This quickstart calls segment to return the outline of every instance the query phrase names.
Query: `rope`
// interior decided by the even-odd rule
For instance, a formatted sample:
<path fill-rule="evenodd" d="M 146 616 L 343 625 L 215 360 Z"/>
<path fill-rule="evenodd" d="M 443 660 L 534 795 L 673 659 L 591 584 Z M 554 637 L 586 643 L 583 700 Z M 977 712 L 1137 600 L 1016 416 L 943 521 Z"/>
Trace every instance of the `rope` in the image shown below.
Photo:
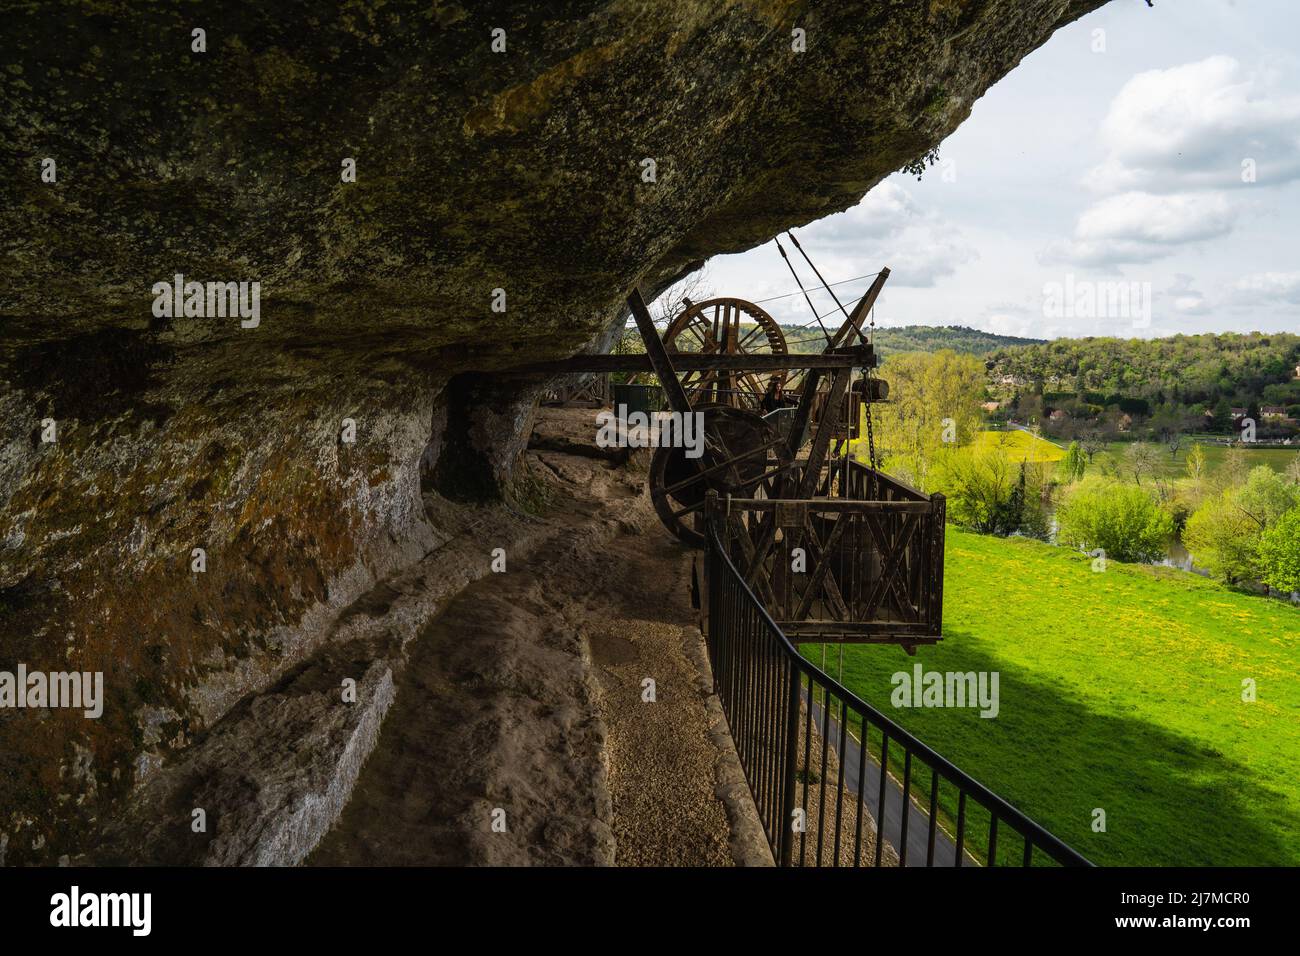
<path fill-rule="evenodd" d="M 791 231 L 786 231 L 788 236 L 812 270 L 845 317 L 846 322 L 852 321 L 848 311 L 840 301 L 806 252 Z M 860 342 L 865 344 L 866 340 L 859 329 L 854 329 Z"/>
<path fill-rule="evenodd" d="M 780 299 L 792 297 L 801 294 L 802 289 L 758 300 L 751 300 L 756 304 L 760 304 Z M 847 284 L 865 279 L 874 278 L 879 275 L 879 272 L 843 280 L 831 284 L 826 288 Z"/>
<path fill-rule="evenodd" d="M 781 256 L 786 263 L 801 291 L 819 325 L 829 347 L 832 339 L 825 327 L 821 322 L 821 318 L 818 314 L 814 305 L 797 274 L 778 238 L 776 243 Z"/>

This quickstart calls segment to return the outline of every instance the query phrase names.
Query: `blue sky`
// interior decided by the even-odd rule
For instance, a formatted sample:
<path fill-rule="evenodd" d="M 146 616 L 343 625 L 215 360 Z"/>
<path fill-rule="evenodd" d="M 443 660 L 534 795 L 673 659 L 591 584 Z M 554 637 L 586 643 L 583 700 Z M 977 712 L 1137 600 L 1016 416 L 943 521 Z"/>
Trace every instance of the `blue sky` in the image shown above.
<path fill-rule="evenodd" d="M 856 208 L 795 231 L 823 273 L 833 282 L 891 266 L 891 278 L 877 308 L 878 325 L 959 324 L 1007 334 L 1044 337 L 1093 335 L 1156 336 L 1180 332 L 1300 330 L 1300 4 L 1294 0 L 1158 0 L 1152 9 L 1141 0 L 1116 0 L 1060 31 L 975 103 L 970 117 L 940 148 L 941 161 L 919 181 L 899 173 L 883 181 Z M 772 242 L 739 255 L 717 257 L 709 263 L 707 285 L 713 293 L 761 300 L 796 288 Z M 1103 302 L 1103 283 L 1126 283 L 1133 305 L 1060 310 L 1044 307 L 1067 282 L 1072 290 L 1092 288 Z M 808 306 L 797 296 L 764 304 L 780 321 L 811 321 Z M 837 290 L 848 305 L 866 286 L 860 282 Z M 825 294 L 815 298 L 823 312 L 832 306 Z M 814 280 L 806 266 L 800 271 L 807 286 Z"/>

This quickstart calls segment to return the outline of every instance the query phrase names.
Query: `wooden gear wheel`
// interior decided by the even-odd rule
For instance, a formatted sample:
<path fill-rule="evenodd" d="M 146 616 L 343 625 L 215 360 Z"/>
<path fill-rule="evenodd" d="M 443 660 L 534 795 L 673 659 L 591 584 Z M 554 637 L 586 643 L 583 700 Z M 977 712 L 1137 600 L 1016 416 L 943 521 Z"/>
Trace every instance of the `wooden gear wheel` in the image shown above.
<path fill-rule="evenodd" d="M 788 355 L 787 345 L 781 328 L 770 315 L 754 303 L 741 299 L 723 297 L 690 304 L 671 323 L 663 336 L 667 353 L 693 353 L 723 355 Z M 741 370 L 708 370 L 683 373 L 681 380 L 692 405 L 719 404 L 759 411 L 770 411 L 782 393 L 787 373 L 782 371 L 764 373 Z"/>
<path fill-rule="evenodd" d="M 704 404 L 694 409 L 704 415 L 704 433 L 708 441 L 703 457 L 693 459 L 686 458 L 686 449 L 679 447 L 659 447 L 652 457 L 648 476 L 651 499 L 657 513 L 666 527 L 684 543 L 694 547 L 704 547 L 704 536 L 696 529 L 695 516 L 701 514 L 708 489 L 716 489 L 720 495 L 747 498 L 765 497 L 770 478 L 763 480 L 764 474 L 790 461 L 786 445 L 775 426 L 754 412 L 721 404 Z M 713 450 L 724 445 L 727 454 L 724 460 Z"/>

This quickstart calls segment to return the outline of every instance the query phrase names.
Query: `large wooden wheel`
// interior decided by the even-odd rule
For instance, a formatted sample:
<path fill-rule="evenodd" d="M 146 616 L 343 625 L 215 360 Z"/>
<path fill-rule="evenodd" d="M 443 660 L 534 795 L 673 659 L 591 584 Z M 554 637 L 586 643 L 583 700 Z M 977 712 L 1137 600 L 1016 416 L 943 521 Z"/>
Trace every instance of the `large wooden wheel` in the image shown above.
<path fill-rule="evenodd" d="M 671 322 L 663 338 L 667 353 L 695 353 L 725 355 L 787 354 L 788 350 L 781 328 L 771 316 L 754 303 L 735 298 L 715 298 L 691 304 Z M 692 405 L 717 404 L 753 410 L 770 410 L 781 396 L 787 373 L 783 371 L 764 373 L 742 370 L 708 370 L 683 373 L 681 380 Z"/>
<path fill-rule="evenodd" d="M 659 447 L 652 456 L 649 473 L 649 489 L 654 508 L 666 527 L 684 543 L 694 547 L 704 547 L 704 536 L 696 527 L 696 517 L 702 513 L 707 491 L 715 488 L 724 497 L 728 494 L 738 497 L 766 497 L 767 487 L 773 479 L 762 477 L 779 465 L 789 463 L 788 453 L 776 427 L 756 413 L 720 404 L 705 404 L 694 409 L 704 415 L 704 433 L 709 441 L 703 457 L 689 460 L 681 447 Z M 713 450 L 725 446 L 725 459 Z"/>

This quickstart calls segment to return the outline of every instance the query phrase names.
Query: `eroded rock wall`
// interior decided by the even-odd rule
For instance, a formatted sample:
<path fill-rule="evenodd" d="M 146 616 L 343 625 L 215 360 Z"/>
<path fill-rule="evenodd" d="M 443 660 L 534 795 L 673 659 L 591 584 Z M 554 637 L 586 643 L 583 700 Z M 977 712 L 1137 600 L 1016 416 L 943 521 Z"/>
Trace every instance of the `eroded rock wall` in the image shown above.
<path fill-rule="evenodd" d="M 0 52 L 0 234 L 4 242 L 0 310 L 0 669 L 103 671 L 107 701 L 98 721 L 68 710 L 0 711 L 0 860 L 45 862 L 78 850 L 84 833 L 163 758 L 312 649 L 333 615 L 376 580 L 425 553 L 438 534 L 420 508 L 420 481 L 438 482 L 448 496 L 509 495 L 536 382 L 510 383 L 497 373 L 514 364 L 573 353 L 606 333 L 634 282 L 653 288 L 709 255 L 740 250 L 854 203 L 876 182 L 937 143 L 966 117 L 975 98 L 1062 25 L 1103 0 L 638 0 L 536 3 L 134 3 L 99 0 L 50 9 L 33 3 L 5 9 Z M 151 287 L 179 273 L 192 280 L 260 282 L 260 321 L 155 315 Z M 807 30 L 807 52 L 791 51 L 793 28 Z M 192 571 L 193 548 L 205 549 L 206 571 Z M 493 29 L 505 30 L 505 52 L 492 52 Z M 342 180 L 345 159 L 356 160 L 356 182 Z M 655 182 L 643 180 L 644 159 L 655 160 Z"/>

